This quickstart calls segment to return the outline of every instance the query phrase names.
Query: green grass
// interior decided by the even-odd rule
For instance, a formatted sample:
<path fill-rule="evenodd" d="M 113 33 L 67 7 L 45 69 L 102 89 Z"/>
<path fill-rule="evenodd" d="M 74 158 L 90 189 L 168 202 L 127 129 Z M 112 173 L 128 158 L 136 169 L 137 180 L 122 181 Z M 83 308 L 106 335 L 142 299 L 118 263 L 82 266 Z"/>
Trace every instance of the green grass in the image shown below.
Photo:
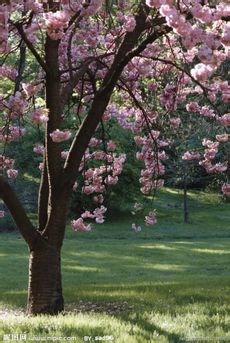
<path fill-rule="evenodd" d="M 154 228 L 145 228 L 138 234 L 133 233 L 130 228 L 133 218 L 130 214 L 112 213 L 104 225 L 96 226 L 94 232 L 86 234 L 77 234 L 68 229 L 62 255 L 63 261 L 63 283 L 66 306 L 66 313 L 55 317 L 43 316 L 28 319 L 22 312 L 26 304 L 27 269 L 28 259 L 27 248 L 18 234 L 1 234 L 0 251 L 0 342 L 4 334 L 26 333 L 29 341 L 35 342 L 37 337 L 63 337 L 58 342 L 65 342 L 64 337 L 72 337 L 72 341 L 83 342 L 83 336 L 90 336 L 95 340 L 108 336 L 113 336 L 115 342 L 141 343 L 150 342 L 187 342 L 196 338 L 203 342 L 208 338 L 210 342 L 230 341 L 230 296 L 229 292 L 230 270 L 229 264 L 230 248 L 229 238 L 230 220 L 229 205 L 221 203 L 217 195 L 192 192 L 189 196 L 191 224 L 182 224 L 181 194 L 174 190 L 167 189 L 161 192 L 161 198 L 156 199 L 159 222 Z"/>

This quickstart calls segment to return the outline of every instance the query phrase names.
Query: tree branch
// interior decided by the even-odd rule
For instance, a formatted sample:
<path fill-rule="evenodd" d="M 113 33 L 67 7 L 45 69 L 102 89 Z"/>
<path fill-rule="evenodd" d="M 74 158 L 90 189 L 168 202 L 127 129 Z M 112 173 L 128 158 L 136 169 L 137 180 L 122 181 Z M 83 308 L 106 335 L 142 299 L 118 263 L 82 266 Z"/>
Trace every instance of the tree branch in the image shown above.
<path fill-rule="evenodd" d="M 26 213 L 24 208 L 19 200 L 16 195 L 14 191 L 8 182 L 4 178 L 1 174 L 0 177 L 0 197 L 4 202 L 9 210 L 19 230 L 25 240 L 31 249 L 38 236 L 38 234 L 34 227 L 30 221 Z"/>
<path fill-rule="evenodd" d="M 11 22 L 16 28 L 23 41 L 24 41 L 26 45 L 34 56 L 35 57 L 37 61 L 46 73 L 50 72 L 45 62 L 37 51 L 34 46 L 27 37 L 25 31 L 24 32 L 22 23 L 18 22 Z"/>

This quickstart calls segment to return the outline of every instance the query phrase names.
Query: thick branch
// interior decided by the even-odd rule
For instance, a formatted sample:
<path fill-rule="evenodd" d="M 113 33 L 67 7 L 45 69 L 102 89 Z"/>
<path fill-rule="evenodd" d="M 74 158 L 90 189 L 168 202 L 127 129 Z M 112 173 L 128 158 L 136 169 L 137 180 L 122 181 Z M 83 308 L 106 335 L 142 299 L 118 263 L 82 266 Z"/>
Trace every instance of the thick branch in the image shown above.
<path fill-rule="evenodd" d="M 30 247 L 32 247 L 34 243 L 38 236 L 37 232 L 32 224 L 29 219 L 26 213 L 24 208 L 19 200 L 16 195 L 14 190 L 13 190 L 8 182 L 4 178 L 1 174 L 0 177 L 0 197 L 4 202 L 9 210 L 17 226 L 23 237 L 29 246 Z"/>
<path fill-rule="evenodd" d="M 20 57 L 18 65 L 18 74 L 15 83 L 15 94 L 18 90 L 19 92 L 20 85 L 21 79 L 22 81 L 23 73 L 25 68 L 26 56 L 26 47 L 23 42 L 21 42 L 20 49 Z"/>
<path fill-rule="evenodd" d="M 48 216 L 48 210 L 49 190 L 49 186 L 48 179 L 47 168 L 45 158 L 44 159 L 44 167 L 42 173 L 40 185 L 38 200 L 38 219 L 39 225 L 38 229 L 39 231 L 43 231 L 46 225 Z"/>
<path fill-rule="evenodd" d="M 54 130 L 59 129 L 62 121 L 62 110 L 60 107 L 61 100 L 60 97 L 60 74 L 59 69 L 58 54 L 59 42 L 53 40 L 47 35 L 45 47 L 46 59 L 46 65 L 48 66 L 49 72 L 46 76 L 46 106 L 49 111 L 49 120 L 46 127 L 46 159 L 48 171 L 48 175 L 49 183 L 52 188 L 56 186 L 60 175 L 61 168 L 61 153 L 60 146 L 51 139 L 50 135 Z"/>
<path fill-rule="evenodd" d="M 47 66 L 45 62 L 38 52 L 37 51 L 34 46 L 27 37 L 25 32 L 24 32 L 22 23 L 19 23 L 15 22 L 17 23 L 12 23 L 17 29 L 19 34 L 24 42 L 36 59 L 37 61 L 46 73 L 48 73 L 49 72 Z"/>

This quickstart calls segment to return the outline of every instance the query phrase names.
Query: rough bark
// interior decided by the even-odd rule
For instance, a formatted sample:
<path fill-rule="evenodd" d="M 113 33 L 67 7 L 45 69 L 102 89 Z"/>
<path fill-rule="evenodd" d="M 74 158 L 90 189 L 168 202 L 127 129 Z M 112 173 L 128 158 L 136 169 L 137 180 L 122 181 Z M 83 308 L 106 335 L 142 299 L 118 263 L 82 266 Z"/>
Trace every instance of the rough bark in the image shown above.
<path fill-rule="evenodd" d="M 27 313 L 35 315 L 40 314 L 56 314 L 64 310 L 64 302 L 62 294 L 61 269 L 61 265 L 60 250 L 52 246 L 45 242 L 39 242 L 35 249 L 30 251 L 29 268 L 29 279 L 28 298 Z"/>

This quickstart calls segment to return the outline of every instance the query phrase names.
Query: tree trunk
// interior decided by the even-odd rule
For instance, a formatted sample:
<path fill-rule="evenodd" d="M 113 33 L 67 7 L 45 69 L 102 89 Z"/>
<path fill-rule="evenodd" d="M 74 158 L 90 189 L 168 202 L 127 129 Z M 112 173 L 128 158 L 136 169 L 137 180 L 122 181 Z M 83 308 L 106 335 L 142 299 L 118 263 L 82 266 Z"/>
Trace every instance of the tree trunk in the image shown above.
<path fill-rule="evenodd" d="M 183 205 L 184 219 L 184 223 L 189 223 L 189 218 L 188 203 L 187 188 L 187 184 L 186 180 L 184 180 L 183 201 Z"/>
<path fill-rule="evenodd" d="M 61 266 L 60 249 L 56 249 L 55 247 L 51 246 L 44 242 L 43 244 L 39 244 L 39 247 L 30 252 L 29 267 L 29 278 L 28 297 L 28 301 L 27 310 L 28 314 L 56 314 L 64 310 L 64 302 L 62 294 L 61 271 Z"/>

